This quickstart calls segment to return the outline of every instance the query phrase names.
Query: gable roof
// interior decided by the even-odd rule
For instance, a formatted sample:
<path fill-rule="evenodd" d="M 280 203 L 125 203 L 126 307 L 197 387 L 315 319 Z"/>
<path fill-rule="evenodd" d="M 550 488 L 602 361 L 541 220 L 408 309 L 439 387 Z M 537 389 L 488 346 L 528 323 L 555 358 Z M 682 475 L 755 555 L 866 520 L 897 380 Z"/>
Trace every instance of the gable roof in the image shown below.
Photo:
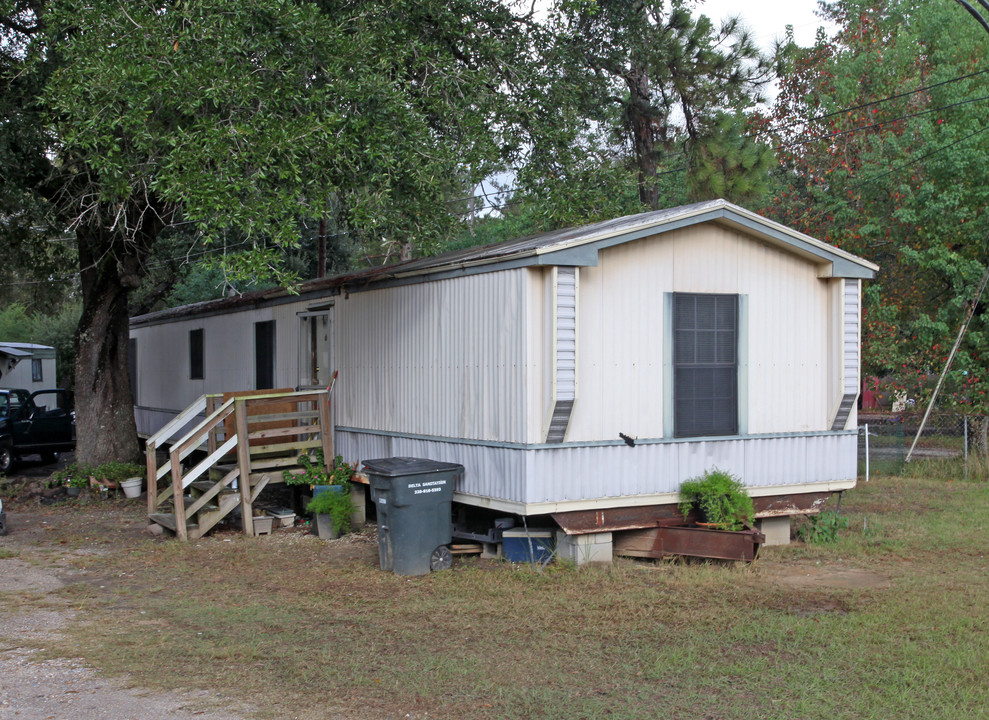
<path fill-rule="evenodd" d="M 281 288 L 173 308 L 132 318 L 131 325 L 138 326 L 199 315 L 215 314 L 238 308 L 293 301 L 398 284 L 408 284 L 535 265 L 596 266 L 600 250 L 646 237 L 707 222 L 723 225 L 802 257 L 819 266 L 818 277 L 874 278 L 878 265 L 723 200 L 714 200 L 628 216 L 575 228 L 569 228 L 508 241 L 486 245 L 310 281 L 302 284 L 295 295 Z"/>

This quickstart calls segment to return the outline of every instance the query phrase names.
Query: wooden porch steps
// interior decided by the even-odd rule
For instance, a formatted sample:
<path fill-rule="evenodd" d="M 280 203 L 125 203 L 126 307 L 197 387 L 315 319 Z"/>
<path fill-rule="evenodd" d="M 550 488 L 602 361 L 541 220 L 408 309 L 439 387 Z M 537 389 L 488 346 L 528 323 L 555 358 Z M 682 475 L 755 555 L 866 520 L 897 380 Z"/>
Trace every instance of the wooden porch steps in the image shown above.
<path fill-rule="evenodd" d="M 252 517 L 253 505 L 267 485 L 284 483 L 284 472 L 302 473 L 298 456 L 319 449 L 327 459 L 333 457 L 329 403 L 328 389 L 297 391 L 289 389 L 249 391 L 202 396 L 146 441 L 149 520 L 154 524 L 172 531 L 182 540 L 202 537 L 231 512 L 239 510 L 243 533 L 256 535 Z M 197 415 L 205 418 L 179 438 L 175 438 L 183 428 L 195 422 Z M 168 445 L 168 459 L 160 464 L 157 453 Z M 201 458 L 194 455 L 204 451 L 207 455 Z"/>
<path fill-rule="evenodd" d="M 174 513 L 157 513 L 149 515 L 149 520 L 173 532 L 176 532 L 176 523 Z M 202 536 L 198 532 L 199 528 L 198 524 L 191 522 L 186 522 L 186 528 L 190 538 L 197 538 Z"/>
<path fill-rule="evenodd" d="M 187 519 L 186 528 L 189 539 L 198 539 L 210 530 L 240 504 L 239 494 L 233 491 L 217 495 L 219 503 L 208 503 L 199 509 L 195 516 L 196 520 Z M 176 533 L 176 522 L 174 513 L 156 513 L 149 515 L 149 520 Z M 184 500 L 187 507 L 193 504 L 198 498 L 186 496 Z M 212 484 L 206 483 L 209 488 Z"/>

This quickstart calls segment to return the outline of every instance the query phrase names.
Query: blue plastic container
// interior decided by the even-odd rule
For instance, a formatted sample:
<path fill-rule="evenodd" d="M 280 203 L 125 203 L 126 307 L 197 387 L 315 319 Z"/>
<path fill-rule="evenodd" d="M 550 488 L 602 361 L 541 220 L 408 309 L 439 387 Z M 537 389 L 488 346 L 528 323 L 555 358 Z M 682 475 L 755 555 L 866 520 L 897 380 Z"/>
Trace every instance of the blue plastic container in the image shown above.
<path fill-rule="evenodd" d="M 548 560 L 552 555 L 555 545 L 555 532 L 550 529 L 531 529 L 527 531 L 523 528 L 512 528 L 503 530 L 502 541 L 502 549 L 504 557 L 512 562 L 523 563 L 535 562 L 540 564 Z"/>

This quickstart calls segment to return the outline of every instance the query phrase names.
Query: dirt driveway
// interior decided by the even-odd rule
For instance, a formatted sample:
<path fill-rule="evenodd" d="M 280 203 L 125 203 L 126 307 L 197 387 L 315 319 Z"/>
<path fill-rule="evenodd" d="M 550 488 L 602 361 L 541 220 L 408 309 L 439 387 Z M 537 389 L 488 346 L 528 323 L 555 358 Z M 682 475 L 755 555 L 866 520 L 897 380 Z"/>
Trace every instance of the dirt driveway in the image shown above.
<path fill-rule="evenodd" d="M 74 568 L 74 561 L 84 554 L 106 550 L 69 550 L 62 544 L 67 533 L 79 532 L 95 525 L 115 524 L 121 536 L 138 539 L 146 529 L 134 513 L 124 511 L 123 501 L 95 505 L 80 512 L 67 513 L 54 504 L 59 495 L 47 495 L 44 481 L 54 468 L 27 461 L 18 468 L 18 476 L 7 479 L 0 487 L 8 515 L 9 535 L 0 539 L 0 717 L 4 720 L 143 720 L 150 717 L 165 720 L 235 720 L 245 715 L 218 709 L 232 707 L 232 701 L 218 693 L 158 693 L 131 686 L 126 679 L 107 679 L 77 659 L 53 656 L 47 650 L 76 618 L 76 611 L 60 591 L 75 583 L 99 582 L 98 576 Z"/>

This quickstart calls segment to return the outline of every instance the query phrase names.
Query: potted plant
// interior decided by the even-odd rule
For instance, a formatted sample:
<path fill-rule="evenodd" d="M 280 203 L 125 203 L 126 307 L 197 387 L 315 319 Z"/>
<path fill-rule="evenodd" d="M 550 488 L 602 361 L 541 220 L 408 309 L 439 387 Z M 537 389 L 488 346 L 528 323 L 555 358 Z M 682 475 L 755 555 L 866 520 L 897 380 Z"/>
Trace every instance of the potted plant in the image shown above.
<path fill-rule="evenodd" d="M 68 497 L 78 497 L 82 489 L 90 485 L 90 480 L 93 470 L 90 466 L 83 464 L 73 463 L 66 466 L 62 469 L 54 473 L 49 483 L 49 487 L 65 486 Z"/>
<path fill-rule="evenodd" d="M 701 519 L 699 524 L 722 530 L 741 530 L 754 522 L 754 507 L 752 501 L 740 480 L 727 472 L 714 468 L 698 478 L 694 478 L 683 482 L 680 487 L 679 509 L 686 519 L 692 509 L 696 509 Z"/>
<path fill-rule="evenodd" d="M 326 467 L 322 450 L 317 448 L 311 455 L 306 454 L 299 456 L 298 463 L 303 470 L 294 472 L 284 471 L 283 476 L 287 485 L 308 485 L 313 491 L 313 496 L 306 507 L 306 511 L 315 515 L 317 531 L 321 538 L 332 539 L 350 531 L 351 527 L 351 515 L 356 509 L 351 497 L 351 480 L 356 468 L 356 464 L 347 464 L 340 455 L 335 456 L 332 468 Z"/>
<path fill-rule="evenodd" d="M 355 508 L 351 497 L 350 486 L 349 482 L 342 485 L 329 486 L 326 491 L 315 495 L 305 509 L 315 516 L 318 535 L 323 539 L 333 539 L 351 531 L 351 518 Z"/>
<path fill-rule="evenodd" d="M 335 456 L 333 467 L 328 469 L 325 464 L 324 456 L 321 449 L 316 449 L 311 456 L 307 454 L 300 455 L 297 462 L 302 468 L 301 472 L 283 471 L 283 477 L 286 485 L 307 485 L 313 488 L 323 486 L 342 486 L 349 483 L 357 466 L 346 463 L 340 455 Z"/>
<path fill-rule="evenodd" d="M 119 483 L 129 479 L 140 478 L 143 472 L 143 468 L 133 463 L 114 461 L 99 465 L 95 468 L 90 469 L 90 485 L 97 488 L 102 487 L 109 489 L 116 489 Z"/>
<path fill-rule="evenodd" d="M 74 476 L 69 478 L 65 482 L 68 496 L 73 497 L 78 497 L 83 489 L 89 485 L 89 478 L 86 476 Z"/>

